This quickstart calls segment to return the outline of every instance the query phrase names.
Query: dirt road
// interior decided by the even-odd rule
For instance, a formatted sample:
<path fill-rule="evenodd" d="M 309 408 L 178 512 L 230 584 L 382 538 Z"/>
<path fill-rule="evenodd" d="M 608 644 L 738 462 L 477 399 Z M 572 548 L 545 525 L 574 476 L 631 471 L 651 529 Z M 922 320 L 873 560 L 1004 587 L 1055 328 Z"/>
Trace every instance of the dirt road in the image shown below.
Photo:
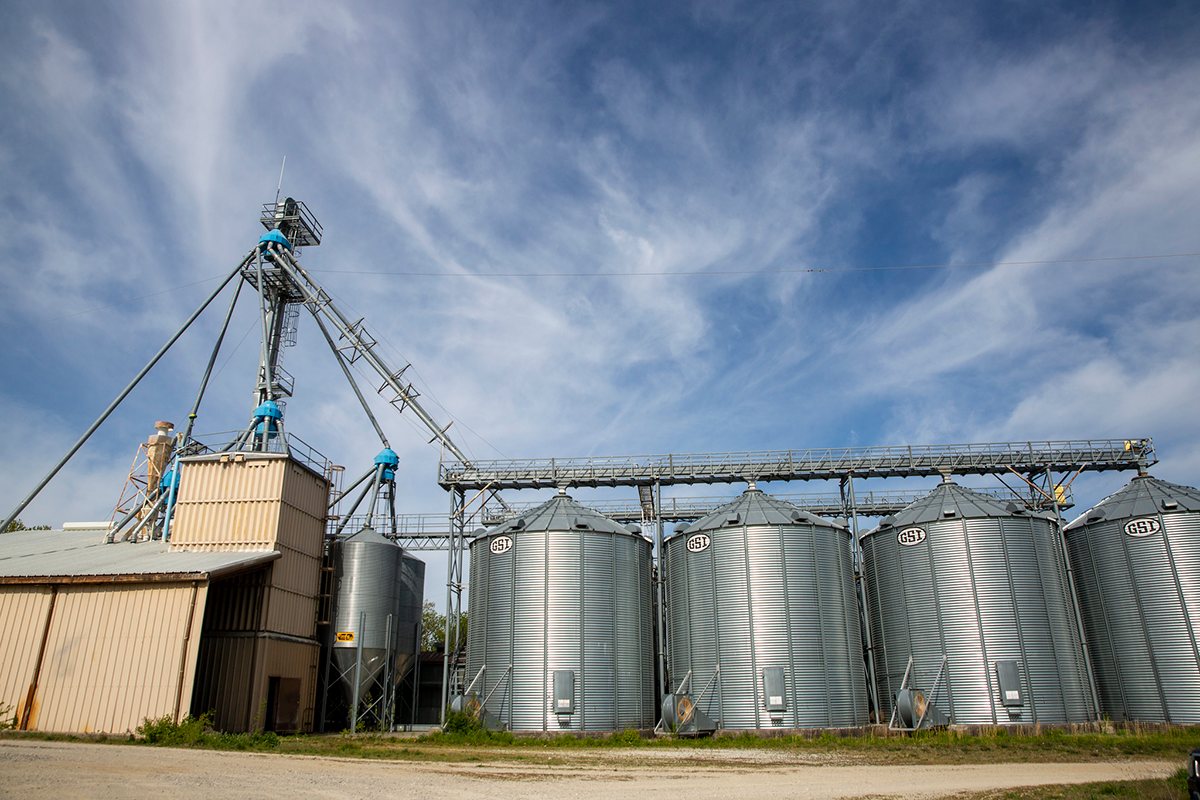
<path fill-rule="evenodd" d="M 404 762 L 238 753 L 96 744 L 12 740 L 0 741 L 0 797 L 118 798 L 152 797 L 351 798 L 608 798 L 613 796 L 710 798 L 836 798 L 869 796 L 931 798 L 962 792 L 1045 784 L 1166 777 L 1179 765 L 1158 760 L 1113 763 L 868 766 L 810 765 L 762 751 L 707 752 L 699 763 L 679 752 L 656 754 L 641 750 L 572 754 L 567 763 L 538 763 L 543 756 L 472 763 Z"/>

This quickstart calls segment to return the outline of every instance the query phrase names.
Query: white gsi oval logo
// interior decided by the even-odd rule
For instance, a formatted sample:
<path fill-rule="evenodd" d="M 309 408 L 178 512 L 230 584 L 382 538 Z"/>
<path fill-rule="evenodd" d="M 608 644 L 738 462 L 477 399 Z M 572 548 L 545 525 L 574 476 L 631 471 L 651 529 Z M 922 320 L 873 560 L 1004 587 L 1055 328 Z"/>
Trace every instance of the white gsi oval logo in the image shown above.
<path fill-rule="evenodd" d="M 695 553 L 700 552 L 708 548 L 711 543 L 711 538 L 705 534 L 696 534 L 686 540 L 686 547 L 689 552 Z"/>
<path fill-rule="evenodd" d="M 923 528 L 917 527 L 911 527 L 898 532 L 897 537 L 898 543 L 903 546 L 911 546 L 916 545 L 922 542 L 926 539 L 926 532 Z"/>
<path fill-rule="evenodd" d="M 507 536 L 499 536 L 493 538 L 490 543 L 490 551 L 494 554 L 501 554 L 506 552 L 512 548 L 513 544 L 513 539 Z"/>
<path fill-rule="evenodd" d="M 1131 520 L 1125 524 L 1123 529 L 1126 534 L 1132 537 L 1144 537 L 1149 536 L 1157 532 L 1161 529 L 1161 525 L 1158 519 L 1153 517 L 1135 519 Z"/>

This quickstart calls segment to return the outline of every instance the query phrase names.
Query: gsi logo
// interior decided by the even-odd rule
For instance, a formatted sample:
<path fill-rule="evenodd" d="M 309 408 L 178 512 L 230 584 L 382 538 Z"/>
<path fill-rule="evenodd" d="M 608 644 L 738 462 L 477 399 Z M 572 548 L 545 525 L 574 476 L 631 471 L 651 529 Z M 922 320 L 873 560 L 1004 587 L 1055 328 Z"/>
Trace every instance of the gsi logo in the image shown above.
<path fill-rule="evenodd" d="M 1124 527 L 1124 532 L 1131 537 L 1144 537 L 1149 536 L 1157 532 L 1161 529 L 1161 524 L 1157 518 L 1151 517 L 1149 518 L 1141 518 L 1132 520 L 1126 523 Z"/>
<path fill-rule="evenodd" d="M 490 551 L 494 554 L 501 554 L 506 552 L 512 548 L 513 544 L 513 539 L 506 536 L 499 536 L 492 539 L 490 543 Z"/>
<path fill-rule="evenodd" d="M 905 546 L 911 546 L 916 545 L 924 541 L 926 537 L 926 532 L 923 528 L 917 527 L 911 527 L 903 530 L 897 533 L 897 540 L 900 545 Z"/>
<path fill-rule="evenodd" d="M 695 553 L 700 552 L 708 548 L 711 543 L 711 538 L 705 534 L 695 534 L 687 540 L 686 545 L 687 551 Z"/>

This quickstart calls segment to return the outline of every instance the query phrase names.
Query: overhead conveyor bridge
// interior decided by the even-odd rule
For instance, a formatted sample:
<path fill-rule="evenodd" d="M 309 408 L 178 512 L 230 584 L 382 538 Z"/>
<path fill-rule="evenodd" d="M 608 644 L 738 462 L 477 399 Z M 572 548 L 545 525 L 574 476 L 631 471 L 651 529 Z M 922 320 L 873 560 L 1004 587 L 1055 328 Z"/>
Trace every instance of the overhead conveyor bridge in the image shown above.
<path fill-rule="evenodd" d="M 978 475 L 1017 473 L 1031 477 L 1055 472 L 1143 470 L 1156 463 L 1152 440 L 1145 438 L 930 445 L 605 457 L 496 460 L 471 462 L 443 461 L 439 468 L 439 483 L 444 489 L 453 491 L 590 487 L 604 487 L 811 480 Z"/>
<path fill-rule="evenodd" d="M 446 513 L 433 514 L 398 514 L 395 540 L 408 550 L 432 551 L 450 549 L 450 534 Z M 857 514 L 866 517 L 880 517 L 896 513 L 928 493 L 925 489 L 913 490 L 875 490 L 857 493 L 855 499 Z M 690 522 L 708 514 L 736 498 L 728 496 L 706 497 L 663 497 L 660 518 L 667 523 Z M 772 496 L 818 515 L 835 517 L 847 514 L 845 499 L 838 493 L 800 494 L 773 493 Z M 618 522 L 626 523 L 646 521 L 646 510 L 640 502 L 632 500 L 589 501 L 588 507 Z M 484 509 L 481 524 L 486 527 L 500 524 L 537 506 L 539 502 L 509 502 L 507 508 L 490 506 Z M 1025 502 L 1026 498 L 1017 492 L 1004 489 L 981 488 L 975 490 L 1002 501 Z M 1060 508 L 1070 508 L 1073 504 L 1068 489 L 1063 496 Z M 356 530 L 366 521 L 364 516 L 361 522 L 352 518 L 347 527 Z"/>

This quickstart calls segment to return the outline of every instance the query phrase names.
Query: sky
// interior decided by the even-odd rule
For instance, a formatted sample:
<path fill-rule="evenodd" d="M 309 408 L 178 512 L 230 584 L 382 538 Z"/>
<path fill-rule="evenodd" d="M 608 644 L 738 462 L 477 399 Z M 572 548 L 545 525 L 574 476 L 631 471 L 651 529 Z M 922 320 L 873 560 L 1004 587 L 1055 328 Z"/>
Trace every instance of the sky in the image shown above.
<path fill-rule="evenodd" d="M 353 318 L 363 317 L 387 360 L 415 380 L 423 404 L 473 460 L 1152 436 L 1159 461 L 1152 474 L 1188 486 L 1200 485 L 1200 279 L 1200 205 L 1200 7 L 1190 2 L 432 3 L 3 2 L 0 70 L 0 504 L 6 516 L 260 237 L 259 207 L 281 191 L 306 203 L 324 227 L 324 240 L 300 258 Z M 158 419 L 185 422 L 229 295 L 216 301 L 21 517 L 29 525 L 109 518 L 138 446 Z M 357 476 L 381 447 L 310 318 L 282 363 L 297 380 L 286 414 L 287 429 Z M 249 422 L 259 337 L 253 303 L 240 302 L 196 431 L 230 431 Z M 419 421 L 376 400 L 376 412 L 400 458 L 400 511 L 441 514 L 451 502 L 436 482 L 440 453 Z M 1073 485 L 1078 512 L 1125 484 L 1130 474 L 1083 474 Z M 444 556 L 428 552 L 427 597 L 444 599 Z M 738 493 L 733 487 L 673 487 L 673 496 Z M 829 491 L 827 484 L 780 484 L 769 492 Z M 864 482 L 863 488 L 923 488 L 912 481 Z M 579 489 L 577 499 L 633 496 Z M 965 478 L 964 485 L 997 487 L 993 478 Z"/>

